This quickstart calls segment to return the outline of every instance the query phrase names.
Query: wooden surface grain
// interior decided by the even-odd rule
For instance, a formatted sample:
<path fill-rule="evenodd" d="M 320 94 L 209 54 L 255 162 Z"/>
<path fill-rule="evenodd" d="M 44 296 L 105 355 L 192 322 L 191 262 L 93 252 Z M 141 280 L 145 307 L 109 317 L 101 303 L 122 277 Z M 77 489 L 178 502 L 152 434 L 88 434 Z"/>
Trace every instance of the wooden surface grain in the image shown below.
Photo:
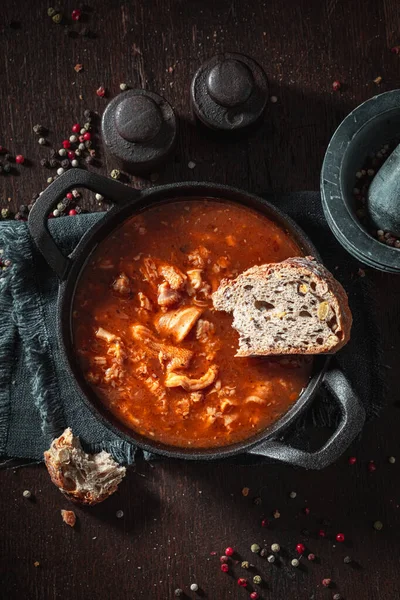
<path fill-rule="evenodd" d="M 86 108 L 101 112 L 108 101 L 97 97 L 94 90 L 104 84 L 109 98 L 118 93 L 121 81 L 162 93 L 172 104 L 181 120 L 177 154 L 160 174 L 159 181 L 208 180 L 227 183 L 256 192 L 318 189 L 321 163 L 329 139 L 342 118 L 355 106 L 379 92 L 400 86 L 400 57 L 389 50 L 400 42 L 400 4 L 395 0 L 345 0 L 252 1 L 141 0 L 133 1 L 100 0 L 88 2 L 87 25 L 97 37 L 71 39 L 47 15 L 47 1 L 14 0 L 0 5 L 0 80 L 1 84 L 0 143 L 14 153 L 23 153 L 31 162 L 8 177 L 1 176 L 0 207 L 28 204 L 32 194 L 44 189 L 48 173 L 38 163 L 50 150 L 39 146 L 31 127 L 38 122 L 50 128 L 49 138 L 56 149 Z M 336 464 L 321 472 L 307 472 L 284 466 L 248 466 L 225 463 L 200 464 L 170 461 L 136 465 L 111 500 L 92 509 L 77 509 L 78 525 L 72 530 L 61 521 L 60 510 L 70 505 L 51 483 L 43 466 L 0 471 L 0 596 L 6 599 L 173 599 L 175 587 L 183 588 L 187 598 L 244 599 L 250 596 L 234 579 L 245 574 L 238 564 L 229 576 L 220 572 L 219 556 L 228 544 L 236 548 L 240 557 L 254 562 L 255 568 L 267 582 L 259 589 L 262 599 L 328 599 L 339 592 L 345 600 L 388 600 L 399 598 L 400 497 L 399 406 L 399 278 L 368 270 L 378 302 L 388 395 L 380 418 L 366 425 L 362 438 Z M 222 50 L 246 52 L 260 62 L 268 74 L 270 95 L 278 96 L 278 103 L 268 103 L 265 122 L 254 137 L 231 145 L 206 138 L 191 118 L 188 92 L 191 76 L 204 59 Z M 278 541 L 285 550 L 280 567 L 251 554 L 250 544 Z M 299 541 L 319 558 L 313 563 L 303 560 L 301 570 L 287 566 Z M 115 165 L 103 155 L 98 172 L 107 174 Z M 60 4 L 68 18 L 76 3 L 68 0 Z M 342 81 L 342 92 L 334 93 L 331 86 L 334 79 Z M 333 536 L 338 532 L 346 533 L 345 544 L 337 544 Z M 260 521 L 265 516 L 272 520 L 269 529 L 261 528 Z M 376 460 L 376 473 L 368 473 L 367 461 Z M 331 577 L 335 587 L 324 589 L 321 581 Z M 357 455 L 357 464 L 351 467 L 346 462 L 349 455 Z M 33 501 L 22 498 L 24 488 L 33 492 Z M 201 589 L 197 595 L 188 588 L 195 581 Z M 380 532 L 372 527 L 377 519 L 385 525 Z M 396 464 L 388 464 L 388 456 L 398 454 Z M 321 527 L 328 533 L 324 540 L 316 534 Z M 76 62 L 84 64 L 82 73 L 74 72 Z M 354 558 L 352 565 L 343 564 L 346 554 Z M 272 519 L 272 510 L 279 509 L 281 518 Z M 92 197 L 85 205 L 99 209 Z M 250 487 L 249 496 L 242 496 L 242 487 Z M 308 517 L 302 511 L 306 505 L 311 508 Z M 116 511 L 123 510 L 124 516 L 118 520 Z M 372 81 L 381 75 L 380 87 Z M 82 23 L 73 26 L 81 32 Z"/>

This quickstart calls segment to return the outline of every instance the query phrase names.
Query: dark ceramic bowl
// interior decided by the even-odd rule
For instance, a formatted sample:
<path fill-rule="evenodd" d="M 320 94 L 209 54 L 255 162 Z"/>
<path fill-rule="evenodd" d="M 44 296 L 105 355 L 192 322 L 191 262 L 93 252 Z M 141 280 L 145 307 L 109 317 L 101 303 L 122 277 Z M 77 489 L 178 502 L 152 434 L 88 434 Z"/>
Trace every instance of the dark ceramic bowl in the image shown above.
<path fill-rule="evenodd" d="M 352 190 L 355 186 L 355 174 L 362 166 L 370 153 L 377 150 L 395 138 L 400 136 L 400 90 L 394 90 L 374 97 L 360 105 L 346 117 L 336 130 L 327 148 L 321 172 L 321 193 L 324 212 L 328 223 L 334 235 L 347 251 L 365 264 L 380 270 L 400 274 L 400 250 L 383 244 L 369 234 L 358 219 L 355 213 L 356 209 Z"/>
<path fill-rule="evenodd" d="M 319 450 L 313 453 L 304 452 L 278 441 L 284 433 L 312 402 L 319 387 L 323 384 L 331 389 L 333 376 L 328 367 L 329 356 L 317 356 L 314 361 L 314 367 L 311 379 L 293 406 L 277 421 L 270 427 L 248 439 L 225 447 L 206 449 L 194 449 L 169 446 L 143 436 L 118 421 L 103 405 L 85 380 L 77 360 L 74 347 L 71 315 L 75 291 L 81 274 L 91 255 L 100 242 L 129 217 L 152 205 L 181 197 L 186 199 L 213 198 L 223 199 L 253 208 L 273 220 L 291 235 L 304 252 L 318 257 L 318 253 L 310 241 L 294 222 L 266 201 L 243 191 L 210 183 L 181 183 L 154 187 L 140 192 L 109 179 L 76 168 L 64 174 L 46 189 L 35 204 L 30 214 L 28 224 L 32 237 L 48 263 L 60 279 L 58 310 L 58 327 L 59 343 L 72 378 L 81 394 L 82 400 L 101 422 L 126 441 L 133 443 L 148 451 L 167 456 L 189 459 L 215 459 L 261 449 L 264 456 L 309 468 L 321 468 L 332 462 L 341 454 L 360 431 L 364 422 L 364 412 L 346 381 L 339 387 L 342 391 L 333 395 L 341 410 L 342 420 L 325 445 Z M 68 191 L 76 187 L 85 187 L 104 196 L 116 205 L 86 233 L 70 256 L 64 256 L 50 235 L 47 226 L 47 216 L 50 211 Z"/>

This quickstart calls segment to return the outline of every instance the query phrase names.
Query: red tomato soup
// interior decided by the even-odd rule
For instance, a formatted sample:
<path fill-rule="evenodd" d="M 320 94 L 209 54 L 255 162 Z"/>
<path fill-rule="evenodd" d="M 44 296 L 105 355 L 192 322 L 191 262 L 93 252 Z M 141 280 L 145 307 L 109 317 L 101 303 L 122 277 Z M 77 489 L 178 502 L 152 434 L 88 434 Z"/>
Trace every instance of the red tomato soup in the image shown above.
<path fill-rule="evenodd" d="M 289 409 L 309 380 L 312 360 L 303 358 L 236 358 L 237 334 L 231 327 L 232 315 L 213 310 L 211 295 L 217 288 L 222 278 L 232 278 L 253 265 L 279 261 L 301 254 L 301 250 L 285 231 L 260 213 L 233 203 L 198 198 L 174 201 L 151 207 L 131 218 L 99 245 L 86 266 L 79 282 L 74 302 L 73 317 L 74 346 L 85 378 L 106 408 L 128 427 L 151 439 L 179 447 L 206 448 L 225 446 L 250 437 L 269 426 Z"/>

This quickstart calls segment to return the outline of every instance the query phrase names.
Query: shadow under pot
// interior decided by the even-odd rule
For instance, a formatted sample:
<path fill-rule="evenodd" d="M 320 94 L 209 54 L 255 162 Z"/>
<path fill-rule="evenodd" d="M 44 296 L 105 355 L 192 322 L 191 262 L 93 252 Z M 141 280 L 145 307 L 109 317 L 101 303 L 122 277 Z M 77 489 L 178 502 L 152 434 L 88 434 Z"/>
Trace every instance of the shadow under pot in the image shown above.
<path fill-rule="evenodd" d="M 35 243 L 59 279 L 58 318 L 58 335 L 59 343 L 71 376 L 84 403 L 100 421 L 122 439 L 153 453 L 169 457 L 196 460 L 219 459 L 243 453 L 253 453 L 275 460 L 310 469 L 321 469 L 336 460 L 345 450 L 362 429 L 365 417 L 363 409 L 343 373 L 332 365 L 329 356 L 316 356 L 308 382 L 298 397 L 282 415 L 263 429 L 237 442 L 217 447 L 185 447 L 163 443 L 154 438 L 141 434 L 125 424 L 107 409 L 86 379 L 78 360 L 74 342 L 73 315 L 74 299 L 87 266 L 94 252 L 129 219 L 151 208 L 184 199 L 185 206 L 197 202 L 224 202 L 267 218 L 288 235 L 304 255 L 315 255 L 318 259 L 318 253 L 311 242 L 295 222 L 265 200 L 241 190 L 211 183 L 180 183 L 160 186 L 144 190 L 140 192 L 102 176 L 76 169 L 64 174 L 46 189 L 34 205 L 28 220 L 29 229 Z M 66 193 L 75 187 L 83 187 L 107 197 L 114 205 L 97 223 L 86 232 L 70 256 L 64 255 L 49 233 L 47 215 Z M 321 386 L 328 389 L 341 414 L 340 423 L 323 446 L 315 452 L 308 452 L 291 446 L 282 441 L 282 436 L 289 431 L 295 420 L 308 409 Z"/>

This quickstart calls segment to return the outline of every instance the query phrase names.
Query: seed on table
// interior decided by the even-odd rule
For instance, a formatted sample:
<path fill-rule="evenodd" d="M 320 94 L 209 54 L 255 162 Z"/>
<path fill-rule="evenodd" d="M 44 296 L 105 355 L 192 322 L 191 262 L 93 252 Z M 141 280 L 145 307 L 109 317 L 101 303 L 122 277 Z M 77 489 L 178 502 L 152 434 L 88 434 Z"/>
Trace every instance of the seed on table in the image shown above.
<path fill-rule="evenodd" d="M 90 140 L 85 140 L 84 145 L 86 149 L 88 149 L 92 147 L 92 141 Z"/>
<path fill-rule="evenodd" d="M 105 90 L 104 86 L 100 86 L 96 91 L 96 95 L 100 97 L 104 97 L 105 95 Z"/>
<path fill-rule="evenodd" d="M 87 132 L 83 134 L 83 137 L 85 141 L 91 140 L 91 133 L 86 131 Z"/>
<path fill-rule="evenodd" d="M 228 564 L 224 563 L 222 564 L 221 564 L 220 568 L 222 572 L 227 572 L 229 571 L 229 567 Z"/>
<path fill-rule="evenodd" d="M 229 557 L 226 555 L 222 555 L 220 558 L 220 562 L 223 563 L 227 563 L 229 561 Z"/>
<path fill-rule="evenodd" d="M 123 91 L 127 90 L 128 86 L 126 83 L 120 83 L 120 85 L 119 86 L 121 91 Z"/>
<path fill-rule="evenodd" d="M 53 213 L 52 213 L 54 217 L 59 217 L 60 215 L 60 211 L 57 209 L 53 210 Z"/>
<path fill-rule="evenodd" d="M 24 490 L 23 493 L 23 497 L 27 499 L 31 498 L 32 495 L 30 491 L 28 490 Z"/>
<path fill-rule="evenodd" d="M 305 548 L 304 544 L 300 543 L 296 545 L 296 550 L 298 554 L 303 554 L 305 550 Z"/>
<path fill-rule="evenodd" d="M 65 159 L 61 161 L 61 165 L 64 169 L 68 169 L 70 165 L 70 163 L 68 159 Z"/>
<path fill-rule="evenodd" d="M 322 529 L 321 528 L 318 532 L 318 535 L 323 538 L 327 535 L 326 534 L 324 530 Z"/>
<path fill-rule="evenodd" d="M 227 547 L 225 551 L 225 555 L 230 557 L 231 556 L 234 554 L 234 549 L 231 547 Z"/>
<path fill-rule="evenodd" d="M 10 173 L 12 168 L 10 164 L 8 163 L 7 163 L 3 165 L 3 171 L 8 174 L 9 173 Z"/>
<path fill-rule="evenodd" d="M 345 541 L 345 537 L 343 533 L 338 533 L 336 536 L 336 541 L 341 543 Z"/>
<path fill-rule="evenodd" d="M 72 20 L 77 21 L 81 18 L 81 15 L 82 13 L 80 9 L 76 9 L 72 11 L 71 16 Z"/>
<path fill-rule="evenodd" d="M 81 127 L 79 123 L 75 123 L 72 127 L 72 132 L 75 133 L 79 133 Z"/>
<path fill-rule="evenodd" d="M 198 591 L 199 587 L 196 583 L 194 583 L 190 585 L 190 590 L 195 592 Z"/>
<path fill-rule="evenodd" d="M 58 152 L 59 156 L 66 156 L 67 154 L 67 149 L 65 148 L 61 148 Z M 67 143 L 69 144 L 68 140 Z"/>
<path fill-rule="evenodd" d="M 332 87 L 333 91 L 339 91 L 341 89 L 341 85 L 340 81 L 336 80 L 334 82 L 333 80 Z"/>
<path fill-rule="evenodd" d="M 122 510 L 118 510 L 116 513 L 116 517 L 118 518 L 122 518 L 124 516 L 124 512 Z"/>
<path fill-rule="evenodd" d="M 353 456 L 351 456 L 350 458 L 349 456 L 348 462 L 350 465 L 354 465 L 357 461 L 357 458 Z"/>
<path fill-rule="evenodd" d="M 61 202 L 57 204 L 57 211 L 58 209 L 61 213 L 64 209 L 65 211 L 66 206 L 63 202 Z"/>
<path fill-rule="evenodd" d="M 252 544 L 250 549 L 251 549 L 252 554 L 253 553 L 259 553 L 261 548 L 260 547 L 258 544 Z"/>
<path fill-rule="evenodd" d="M 278 97 L 274 95 L 270 97 L 271 104 L 272 103 L 277 103 L 278 101 Z"/>
<path fill-rule="evenodd" d="M 267 557 L 267 561 L 271 564 L 273 564 L 275 561 L 275 557 L 274 555 L 270 555 Z"/>
<path fill-rule="evenodd" d="M 70 215 L 68 216 L 74 216 L 78 214 L 76 210 L 75 209 L 71 209 L 68 214 Z"/>
<path fill-rule="evenodd" d="M 237 584 L 241 587 L 247 587 L 248 584 L 247 579 L 243 578 L 239 578 L 237 581 Z"/>
<path fill-rule="evenodd" d="M 300 564 L 299 560 L 295 558 L 296 559 L 292 559 L 291 564 L 293 567 L 297 568 Z"/>
<path fill-rule="evenodd" d="M 279 553 L 280 549 L 280 545 L 277 543 L 273 543 L 271 546 L 271 551 L 275 553 Z"/>
<path fill-rule="evenodd" d="M 121 174 L 119 169 L 113 169 L 110 174 L 112 178 L 117 180 L 119 179 Z"/>
<path fill-rule="evenodd" d="M 53 181 L 53 177 L 50 177 L 46 179 L 47 183 L 52 183 Z"/>
<path fill-rule="evenodd" d="M 53 22 L 56 24 L 60 24 L 62 22 L 62 18 L 63 18 L 61 13 L 55 13 L 52 17 Z"/>
<path fill-rule="evenodd" d="M 267 527 L 269 526 L 269 522 L 268 519 L 263 519 L 261 522 L 261 526 L 263 527 Z"/>
<path fill-rule="evenodd" d="M 345 556 L 343 560 L 345 564 L 350 564 L 352 562 L 352 558 L 349 556 Z"/>
<path fill-rule="evenodd" d="M 41 137 L 38 139 L 38 143 L 41 145 L 45 145 L 47 144 L 47 140 L 43 137 Z"/>
<path fill-rule="evenodd" d="M 83 142 L 79 144 L 78 148 L 80 151 L 84 151 L 86 148 L 84 143 Z"/>
<path fill-rule="evenodd" d="M 50 168 L 54 168 L 58 166 L 58 161 L 54 159 L 50 159 L 49 164 Z"/>
<path fill-rule="evenodd" d="M 41 166 L 47 168 L 51 167 L 50 166 L 50 164 L 48 160 L 44 158 L 43 157 L 40 161 Z"/>
<path fill-rule="evenodd" d="M 90 122 L 86 122 L 85 124 L 84 122 L 84 130 L 89 131 L 91 128 L 91 124 Z"/>
<path fill-rule="evenodd" d="M 378 520 L 379 521 L 375 521 L 373 525 L 374 529 L 379 531 L 382 530 L 383 526 L 383 524 L 382 522 Z"/>
<path fill-rule="evenodd" d="M 322 581 L 322 585 L 325 587 L 329 587 L 331 583 L 332 580 L 329 578 L 324 578 Z"/>
<path fill-rule="evenodd" d="M 296 498 L 297 494 L 295 491 L 291 491 L 289 495 L 291 499 L 292 499 Z"/>
<path fill-rule="evenodd" d="M 183 594 L 183 590 L 179 588 L 175 589 L 174 593 L 175 597 L 181 597 Z"/>
<path fill-rule="evenodd" d="M 80 197 L 80 193 L 77 189 L 73 189 L 71 193 L 72 193 L 73 198 L 78 198 Z M 69 197 L 68 195 L 67 193 L 67 197 Z"/>
<path fill-rule="evenodd" d="M 339 593 L 335 593 L 333 596 L 333 600 L 341 600 L 342 597 L 341 596 Z"/>
<path fill-rule="evenodd" d="M 276 509 L 273 513 L 273 517 L 276 519 L 280 518 L 281 514 L 280 514 L 279 510 Z"/>
<path fill-rule="evenodd" d="M 69 138 L 69 142 L 74 143 L 75 143 L 79 140 L 78 139 L 76 135 L 71 135 Z"/>
<path fill-rule="evenodd" d="M 253 578 L 253 583 L 256 585 L 260 585 L 262 583 L 262 579 L 260 575 L 255 575 Z"/>
<path fill-rule="evenodd" d="M 25 161 L 25 157 L 23 155 L 19 154 L 20 155 L 16 155 L 15 160 L 17 164 L 23 164 Z"/>
<path fill-rule="evenodd" d="M 57 169 L 57 175 L 62 175 L 65 171 L 66 170 L 62 167 L 61 167 Z"/>
<path fill-rule="evenodd" d="M 46 130 L 46 128 L 39 124 L 33 126 L 33 132 L 38 135 L 42 135 L 45 134 Z"/>
<path fill-rule="evenodd" d="M 245 569 L 249 569 L 250 565 L 251 564 L 247 561 L 243 561 L 241 564 L 241 567 Z"/>
<path fill-rule="evenodd" d="M 71 161 L 71 166 L 74 168 L 79 167 L 79 161 L 75 159 Z"/>
<path fill-rule="evenodd" d="M 309 561 L 314 561 L 315 559 L 315 554 L 311 553 L 307 556 L 307 557 Z"/>
<path fill-rule="evenodd" d="M 394 464 L 396 462 L 396 458 L 394 456 L 390 456 L 388 459 L 388 461 L 390 464 Z"/>
<path fill-rule="evenodd" d="M 357 171 L 356 174 L 356 178 L 361 179 L 363 175 L 361 171 Z"/>

